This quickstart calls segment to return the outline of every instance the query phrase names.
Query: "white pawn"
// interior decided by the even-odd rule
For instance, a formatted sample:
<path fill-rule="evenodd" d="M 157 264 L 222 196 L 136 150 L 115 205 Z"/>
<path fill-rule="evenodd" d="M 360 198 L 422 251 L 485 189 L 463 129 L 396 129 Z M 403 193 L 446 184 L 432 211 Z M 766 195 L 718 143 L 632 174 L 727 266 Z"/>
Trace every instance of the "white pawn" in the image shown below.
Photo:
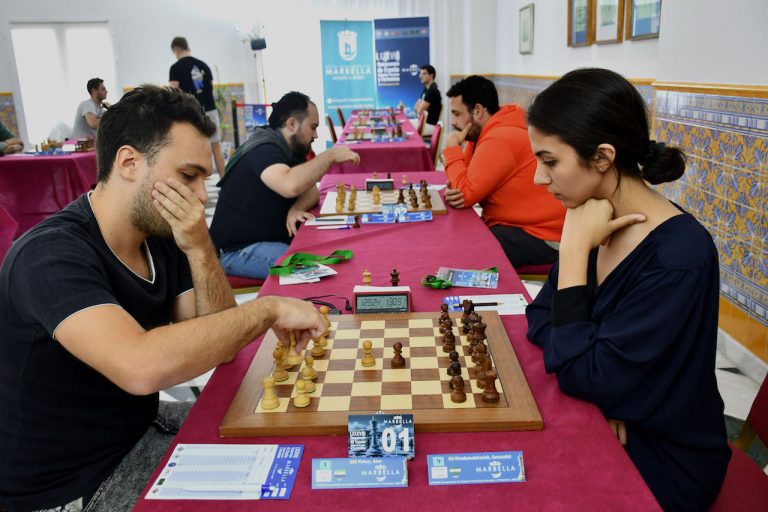
<path fill-rule="evenodd" d="M 275 348 L 273 352 L 273 356 L 275 361 L 275 368 L 272 374 L 272 376 L 275 382 L 281 382 L 286 380 L 289 378 L 288 374 L 285 370 L 284 361 L 285 357 L 284 356 L 283 347 L 280 341 L 278 341 Z"/>
<path fill-rule="evenodd" d="M 376 362 L 374 357 L 372 354 L 372 344 L 371 340 L 364 340 L 363 345 L 364 355 L 361 362 L 362 366 L 368 367 L 375 366 Z"/>
<path fill-rule="evenodd" d="M 306 407 L 310 404 L 310 400 L 306 393 L 306 386 L 304 380 L 298 380 L 295 385 L 295 388 L 297 392 L 297 395 L 294 399 L 294 406 L 298 408 Z"/>
<path fill-rule="evenodd" d="M 305 392 L 308 394 L 313 393 L 316 389 L 315 383 L 312 379 L 311 372 L 309 368 L 305 366 L 306 367 L 302 368 L 301 375 L 305 385 Z"/>
<path fill-rule="evenodd" d="M 275 381 L 271 376 L 264 376 L 262 380 L 263 391 L 261 403 L 261 408 L 265 410 L 270 410 L 279 406 L 279 400 L 274 389 Z"/>
<path fill-rule="evenodd" d="M 310 352 L 311 356 L 316 359 L 324 357 L 325 350 L 321 344 L 323 337 L 317 339 L 313 339 L 313 347 Z"/>
<path fill-rule="evenodd" d="M 317 379 L 317 373 L 313 366 L 314 362 L 314 358 L 310 355 L 306 355 L 308 356 L 305 356 L 305 362 L 306 366 L 304 367 L 309 370 L 312 381 Z"/>
<path fill-rule="evenodd" d="M 287 355 L 285 359 L 285 363 L 288 368 L 295 366 L 301 363 L 303 359 L 300 354 L 296 351 L 296 342 L 295 335 L 292 330 L 290 333 L 290 347 Z"/>

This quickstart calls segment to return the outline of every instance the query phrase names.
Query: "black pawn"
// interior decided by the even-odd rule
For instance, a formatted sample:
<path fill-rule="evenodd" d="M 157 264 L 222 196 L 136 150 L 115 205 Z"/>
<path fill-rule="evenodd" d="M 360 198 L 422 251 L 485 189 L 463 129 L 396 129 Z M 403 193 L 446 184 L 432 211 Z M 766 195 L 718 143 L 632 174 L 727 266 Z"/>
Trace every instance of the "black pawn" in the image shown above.
<path fill-rule="evenodd" d="M 459 362 L 452 362 L 449 366 L 447 371 L 448 375 L 452 377 L 457 375 L 461 375 L 461 366 Z M 453 389 L 452 386 L 451 389 Z"/>

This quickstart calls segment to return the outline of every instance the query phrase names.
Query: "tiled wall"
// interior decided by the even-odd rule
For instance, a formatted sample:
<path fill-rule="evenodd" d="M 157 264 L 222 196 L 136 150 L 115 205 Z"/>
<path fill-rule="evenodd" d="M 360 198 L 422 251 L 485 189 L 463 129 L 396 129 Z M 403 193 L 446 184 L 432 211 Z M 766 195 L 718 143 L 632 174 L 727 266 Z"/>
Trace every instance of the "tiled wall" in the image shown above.
<path fill-rule="evenodd" d="M 695 215 L 713 236 L 720 256 L 721 280 L 721 326 L 756 355 L 768 363 L 768 224 L 766 220 L 768 197 L 768 99 L 698 93 L 673 90 L 657 90 L 654 132 L 655 139 L 680 146 L 688 154 L 688 167 L 685 175 L 678 181 L 660 187 L 663 193 Z"/>
<path fill-rule="evenodd" d="M 740 343 L 764 361 L 768 363 L 768 207 L 768 100 L 764 97 L 749 97 L 721 88 L 716 95 L 665 89 L 663 85 L 653 86 L 649 79 L 634 82 L 646 102 L 653 118 L 653 138 L 680 147 L 688 154 L 688 169 L 680 180 L 658 187 L 664 194 L 694 215 L 712 234 L 720 254 L 721 288 L 720 326 Z M 501 103 L 514 102 L 527 107 L 535 96 L 553 81 L 555 77 L 531 77 L 504 75 L 490 75 L 498 89 Z M 462 77 L 451 77 L 452 84 Z"/>
<path fill-rule="evenodd" d="M 244 89 L 243 84 L 218 84 L 214 86 L 214 96 L 219 111 L 222 131 L 222 143 L 228 143 L 230 148 L 234 148 L 234 126 L 232 114 L 232 100 L 235 99 L 239 103 L 244 103 Z M 243 143 L 244 123 L 240 118 L 240 142 Z"/>
<path fill-rule="evenodd" d="M 14 102 L 12 93 L 8 92 L 0 92 L 0 122 L 14 134 L 18 136 L 18 127 Z"/>

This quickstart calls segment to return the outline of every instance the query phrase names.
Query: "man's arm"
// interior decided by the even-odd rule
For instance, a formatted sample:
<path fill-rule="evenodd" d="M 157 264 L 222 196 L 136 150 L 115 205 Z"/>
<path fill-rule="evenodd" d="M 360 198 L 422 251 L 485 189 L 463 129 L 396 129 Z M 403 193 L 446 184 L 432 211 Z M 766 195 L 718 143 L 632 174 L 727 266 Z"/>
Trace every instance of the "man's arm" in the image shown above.
<path fill-rule="evenodd" d="M 235 306 L 234 298 L 209 236 L 205 215 L 204 206 L 188 187 L 169 177 L 166 183 L 157 181 L 153 191 L 154 205 L 171 227 L 176 243 L 185 254 L 189 262 L 194 289 L 193 293 L 183 294 L 178 299 L 175 307 L 174 320 L 178 321 L 214 313 Z"/>
<path fill-rule="evenodd" d="M 319 192 L 316 186 L 312 186 L 294 202 L 287 215 L 286 226 L 289 236 L 294 236 L 297 232 L 297 224 L 315 218 L 309 211 L 312 208 L 319 202 Z"/>
<path fill-rule="evenodd" d="M 275 164 L 268 167 L 261 173 L 261 179 L 268 187 L 285 198 L 295 198 L 300 196 L 316 184 L 333 164 L 347 162 L 358 164 L 360 159 L 358 154 L 352 151 L 346 146 L 336 146 L 299 165 L 291 167 L 285 164 Z"/>
<path fill-rule="evenodd" d="M 285 343 L 288 331 L 295 331 L 297 342 L 303 345 L 309 338 L 319 336 L 327 325 L 312 304 L 294 299 L 268 296 L 207 316 L 145 331 L 122 307 L 110 305 L 88 308 L 71 315 L 59 324 L 53 336 L 73 355 L 98 371 L 126 392 L 136 395 L 146 395 L 189 380 L 233 358 L 240 349 L 272 326 L 279 338 Z"/>
<path fill-rule="evenodd" d="M 95 114 L 91 112 L 86 112 L 84 115 L 86 122 L 88 126 L 94 129 L 98 128 L 100 124 L 100 118 L 97 118 Z"/>

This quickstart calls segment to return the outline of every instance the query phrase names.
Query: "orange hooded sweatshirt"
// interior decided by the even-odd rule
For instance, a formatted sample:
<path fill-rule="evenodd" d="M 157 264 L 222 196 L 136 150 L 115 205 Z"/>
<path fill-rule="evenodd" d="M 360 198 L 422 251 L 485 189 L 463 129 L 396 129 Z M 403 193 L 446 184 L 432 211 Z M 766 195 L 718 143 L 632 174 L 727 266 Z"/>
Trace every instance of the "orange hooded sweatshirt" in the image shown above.
<path fill-rule="evenodd" d="M 461 190 L 466 205 L 480 204 L 483 209 L 482 217 L 488 228 L 498 224 L 519 227 L 529 234 L 541 240 L 560 242 L 565 213 L 565 207 L 546 191 L 545 187 L 534 184 L 534 175 L 537 163 L 530 144 L 524 109 L 518 105 L 512 104 L 504 106 L 490 118 L 482 130 L 476 143 L 468 142 L 463 152 L 460 146 L 447 147 L 443 152 L 447 175 L 453 188 Z"/>

